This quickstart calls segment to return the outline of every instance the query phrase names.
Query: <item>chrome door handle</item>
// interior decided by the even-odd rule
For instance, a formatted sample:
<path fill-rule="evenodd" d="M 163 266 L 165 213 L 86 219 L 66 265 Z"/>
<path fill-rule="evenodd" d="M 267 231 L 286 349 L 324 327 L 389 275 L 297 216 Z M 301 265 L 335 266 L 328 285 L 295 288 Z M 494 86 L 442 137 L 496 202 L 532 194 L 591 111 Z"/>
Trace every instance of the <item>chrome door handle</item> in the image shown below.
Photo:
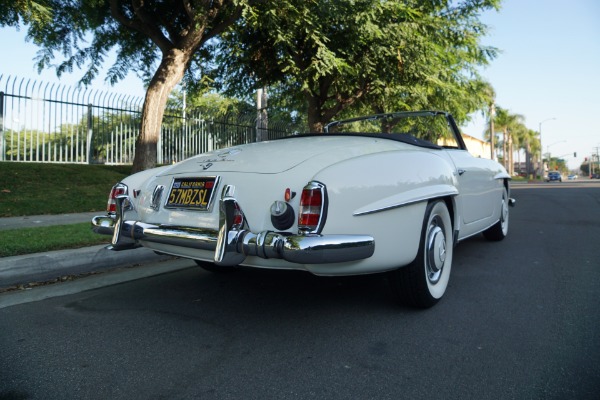
<path fill-rule="evenodd" d="M 467 171 L 463 169 L 458 169 L 457 171 L 460 177 L 461 176 Z"/>

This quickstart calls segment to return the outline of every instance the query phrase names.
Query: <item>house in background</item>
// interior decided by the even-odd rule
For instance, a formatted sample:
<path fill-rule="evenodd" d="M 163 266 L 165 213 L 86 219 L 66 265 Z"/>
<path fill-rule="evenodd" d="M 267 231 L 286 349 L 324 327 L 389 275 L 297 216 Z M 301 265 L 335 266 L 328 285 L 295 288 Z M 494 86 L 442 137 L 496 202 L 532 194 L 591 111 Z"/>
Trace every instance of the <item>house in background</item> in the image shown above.
<path fill-rule="evenodd" d="M 490 143 L 463 133 L 462 136 L 468 150 L 473 156 L 482 158 L 486 158 L 490 159 L 491 157 Z"/>
<path fill-rule="evenodd" d="M 475 157 L 491 159 L 490 148 L 490 144 L 485 141 L 471 136 L 464 133 L 461 133 L 466 146 L 469 153 Z M 456 146 L 456 144 L 448 141 L 447 139 L 441 139 L 436 143 L 441 146 Z"/>

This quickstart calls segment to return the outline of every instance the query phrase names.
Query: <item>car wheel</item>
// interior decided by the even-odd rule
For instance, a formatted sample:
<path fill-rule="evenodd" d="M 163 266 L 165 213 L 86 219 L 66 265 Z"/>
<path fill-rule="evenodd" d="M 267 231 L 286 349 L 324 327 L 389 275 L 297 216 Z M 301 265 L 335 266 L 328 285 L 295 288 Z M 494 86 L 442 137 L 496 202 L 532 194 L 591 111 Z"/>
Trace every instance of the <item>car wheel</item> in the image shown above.
<path fill-rule="evenodd" d="M 503 190 L 501 199 L 500 212 L 500 219 L 492 226 L 483 232 L 484 237 L 488 240 L 493 241 L 498 241 L 502 240 L 507 236 L 509 224 L 509 204 L 508 193 L 506 187 Z"/>
<path fill-rule="evenodd" d="M 199 266 L 206 271 L 213 273 L 217 273 L 221 274 L 224 273 L 228 273 L 236 271 L 238 269 L 235 267 L 225 266 L 218 266 L 212 263 L 199 260 L 194 260 L 198 266 Z"/>
<path fill-rule="evenodd" d="M 417 256 L 411 264 L 388 273 L 388 278 L 393 292 L 400 303 L 419 308 L 428 308 L 434 305 L 441 299 L 445 292 L 448 284 L 452 262 L 453 250 L 453 230 L 450 215 L 444 201 L 435 201 L 429 203 L 426 209 Z"/>

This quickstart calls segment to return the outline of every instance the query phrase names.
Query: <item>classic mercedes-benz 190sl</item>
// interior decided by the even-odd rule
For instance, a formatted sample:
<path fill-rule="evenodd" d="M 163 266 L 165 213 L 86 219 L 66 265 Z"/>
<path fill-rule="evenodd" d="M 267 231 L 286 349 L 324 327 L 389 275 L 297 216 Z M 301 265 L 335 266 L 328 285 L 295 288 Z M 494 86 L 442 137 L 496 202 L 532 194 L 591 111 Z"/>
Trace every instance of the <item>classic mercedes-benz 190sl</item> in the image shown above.
<path fill-rule="evenodd" d="M 488 240 L 501 241 L 508 233 L 510 197 L 509 173 L 493 160 L 473 157 L 468 151 L 452 116 L 446 112 L 424 111 L 384 114 L 333 122 L 325 127 L 325 133 L 296 135 L 281 139 L 235 146 L 199 155 L 176 164 L 144 171 L 128 177 L 114 186 L 109 196 L 108 215 L 93 217 L 92 227 L 95 232 L 112 235 L 112 250 L 123 250 L 143 246 L 158 252 L 193 259 L 204 269 L 215 272 L 242 266 L 277 269 L 297 269 L 324 276 L 354 275 L 386 272 L 394 293 L 402 303 L 422 308 L 430 307 L 441 299 L 447 288 L 452 266 L 453 248 L 460 241 L 482 232 Z"/>

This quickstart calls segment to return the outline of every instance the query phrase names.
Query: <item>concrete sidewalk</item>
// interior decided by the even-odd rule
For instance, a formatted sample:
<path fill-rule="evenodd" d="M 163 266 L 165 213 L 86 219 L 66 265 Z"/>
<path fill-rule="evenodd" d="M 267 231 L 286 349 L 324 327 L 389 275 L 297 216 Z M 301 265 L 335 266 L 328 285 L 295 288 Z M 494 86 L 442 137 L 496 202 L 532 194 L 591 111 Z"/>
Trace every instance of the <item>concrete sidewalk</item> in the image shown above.
<path fill-rule="evenodd" d="M 99 211 L 94 212 L 52 215 L 44 215 L 28 216 L 4 218 L 0 218 L 0 230 L 18 229 L 45 226 L 61 225 L 81 223 L 86 222 L 91 222 L 92 217 L 98 215 L 102 215 L 106 213 Z"/>
<path fill-rule="evenodd" d="M 173 259 L 173 256 L 159 255 L 148 249 L 142 248 L 117 252 L 106 249 L 106 245 L 101 245 L 83 248 L 63 250 L 0 258 L 0 289 L 16 285 L 55 279 L 67 275 L 75 275 L 149 263 Z M 55 215 L 46 215 L 8 218 L 0 218 L 0 230 L 27 228 L 41 226 L 62 225 L 85 222 L 90 222 L 93 216 L 104 214 L 101 212 Z"/>

